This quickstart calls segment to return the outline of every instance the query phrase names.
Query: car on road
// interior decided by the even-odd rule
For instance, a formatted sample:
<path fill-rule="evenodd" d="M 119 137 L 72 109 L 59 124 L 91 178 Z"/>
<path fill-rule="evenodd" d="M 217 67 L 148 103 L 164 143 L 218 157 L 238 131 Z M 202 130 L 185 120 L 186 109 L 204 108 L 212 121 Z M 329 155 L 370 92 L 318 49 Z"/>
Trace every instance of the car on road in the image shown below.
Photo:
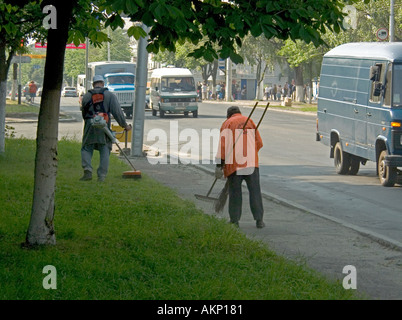
<path fill-rule="evenodd" d="M 66 96 L 73 97 L 78 97 L 78 93 L 76 88 L 74 87 L 64 87 L 61 94 L 63 98 L 64 97 L 68 97 Z"/>

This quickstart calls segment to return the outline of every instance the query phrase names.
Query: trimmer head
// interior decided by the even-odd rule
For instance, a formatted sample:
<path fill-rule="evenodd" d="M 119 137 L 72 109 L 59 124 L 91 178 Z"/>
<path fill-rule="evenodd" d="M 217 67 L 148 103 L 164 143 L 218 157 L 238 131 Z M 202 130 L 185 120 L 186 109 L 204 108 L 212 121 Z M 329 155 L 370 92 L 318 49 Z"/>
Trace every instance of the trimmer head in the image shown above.
<path fill-rule="evenodd" d="M 141 171 L 136 170 L 134 171 L 127 171 L 123 172 L 122 176 L 123 178 L 132 179 L 140 179 L 141 177 Z"/>

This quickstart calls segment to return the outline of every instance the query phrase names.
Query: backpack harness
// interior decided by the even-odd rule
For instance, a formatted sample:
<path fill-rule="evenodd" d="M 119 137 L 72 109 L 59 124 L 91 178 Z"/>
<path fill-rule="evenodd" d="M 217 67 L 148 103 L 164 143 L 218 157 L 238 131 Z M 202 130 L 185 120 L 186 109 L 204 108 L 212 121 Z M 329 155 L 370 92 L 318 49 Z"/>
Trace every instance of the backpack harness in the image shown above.
<path fill-rule="evenodd" d="M 82 115 L 84 119 L 91 119 L 97 116 L 102 116 L 109 125 L 110 120 L 110 116 L 106 111 L 105 113 L 104 102 L 104 96 L 103 92 L 108 89 L 106 88 L 102 88 L 100 92 L 95 93 L 91 92 L 91 98 L 90 102 L 85 105 L 82 110 Z"/>

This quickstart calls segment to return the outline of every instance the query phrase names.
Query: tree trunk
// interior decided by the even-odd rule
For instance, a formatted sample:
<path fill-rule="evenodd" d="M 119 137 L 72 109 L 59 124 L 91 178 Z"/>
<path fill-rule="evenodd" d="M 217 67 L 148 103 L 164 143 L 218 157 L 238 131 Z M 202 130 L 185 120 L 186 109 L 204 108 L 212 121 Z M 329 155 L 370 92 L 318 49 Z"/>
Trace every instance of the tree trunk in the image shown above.
<path fill-rule="evenodd" d="M 212 70 L 211 74 L 212 78 L 212 92 L 215 96 L 216 98 L 216 81 L 218 69 L 218 61 L 219 60 L 215 59 L 212 64 Z"/>
<path fill-rule="evenodd" d="M 58 161 L 57 156 L 58 128 L 58 124 L 60 105 L 60 99 L 63 76 L 63 70 L 65 50 L 68 36 L 68 28 L 72 13 L 72 9 L 76 1 L 58 2 L 54 1 L 54 5 L 57 10 L 57 29 L 49 29 L 47 44 L 47 52 L 44 76 L 44 82 L 39 115 L 37 133 L 33 199 L 31 218 L 26 237 L 26 245 L 30 246 L 34 245 L 55 244 L 56 242 L 54 227 L 55 201 L 55 190 Z"/>
<path fill-rule="evenodd" d="M 261 59 L 258 60 L 256 76 L 257 84 L 256 91 L 256 95 L 255 99 L 258 100 L 263 100 L 264 93 L 263 82 L 265 75 L 266 70 L 267 68 L 267 64 Z M 263 67 L 264 64 L 264 69 Z"/>
<path fill-rule="evenodd" d="M 304 96 L 303 71 L 303 67 L 301 66 L 297 66 L 299 67 L 295 67 L 295 79 L 296 91 L 296 95 L 295 100 L 298 102 L 304 102 Z"/>

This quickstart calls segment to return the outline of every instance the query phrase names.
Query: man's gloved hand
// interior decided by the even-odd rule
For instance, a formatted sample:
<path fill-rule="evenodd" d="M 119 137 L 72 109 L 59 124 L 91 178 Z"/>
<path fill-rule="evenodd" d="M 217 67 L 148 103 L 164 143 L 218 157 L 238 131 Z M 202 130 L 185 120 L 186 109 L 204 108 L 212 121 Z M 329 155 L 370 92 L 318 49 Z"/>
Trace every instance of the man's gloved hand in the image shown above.
<path fill-rule="evenodd" d="M 217 179 L 221 179 L 223 176 L 223 168 L 221 167 L 216 167 L 215 170 L 215 178 Z"/>

